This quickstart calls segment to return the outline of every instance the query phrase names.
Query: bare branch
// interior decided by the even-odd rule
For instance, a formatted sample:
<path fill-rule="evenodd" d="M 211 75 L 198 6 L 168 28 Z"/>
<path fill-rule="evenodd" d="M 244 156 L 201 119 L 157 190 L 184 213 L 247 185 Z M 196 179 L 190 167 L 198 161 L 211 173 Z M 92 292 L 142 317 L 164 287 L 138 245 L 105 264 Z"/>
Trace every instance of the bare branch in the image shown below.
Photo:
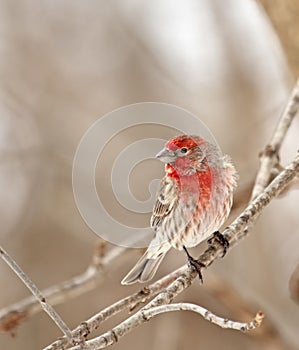
<path fill-rule="evenodd" d="M 254 329 L 260 326 L 264 317 L 264 312 L 258 312 L 253 320 L 247 323 L 236 322 L 231 320 L 225 319 L 216 315 L 208 310 L 198 305 L 193 304 L 189 303 L 179 303 L 175 304 L 164 305 L 155 307 L 145 310 L 143 312 L 144 317 L 148 320 L 157 315 L 163 313 L 167 312 L 180 311 L 191 311 L 200 314 L 204 318 L 210 322 L 215 324 L 222 328 L 231 329 L 242 331 L 249 331 Z"/>
<path fill-rule="evenodd" d="M 297 113 L 299 106 L 299 79 L 294 88 L 284 111 L 277 125 L 274 133 L 269 143 L 261 153 L 260 158 L 260 167 L 257 175 L 252 193 L 252 199 L 256 198 L 268 184 L 270 182 L 271 174 L 272 169 L 279 163 L 279 152 L 283 141 L 293 119 Z"/>
<path fill-rule="evenodd" d="M 40 304 L 42 308 L 50 317 L 69 340 L 70 341 L 74 341 L 72 334 L 70 330 L 55 310 L 46 300 L 42 293 L 37 287 L 29 278 L 14 260 L 1 246 L 0 248 L 0 253 L 1 257 L 22 281 L 29 290 Z"/>
<path fill-rule="evenodd" d="M 258 312 L 253 320 L 247 323 L 243 323 L 237 322 L 222 318 L 216 315 L 204 308 L 200 306 L 194 304 L 188 303 L 176 303 L 178 304 L 173 304 L 157 306 L 149 309 L 143 310 L 141 312 L 144 322 L 148 321 L 152 318 L 162 313 L 177 311 L 191 311 L 196 313 L 200 315 L 207 320 L 223 328 L 236 330 L 243 331 L 249 331 L 254 329 L 260 326 L 265 315 L 261 312 Z M 88 350 L 101 349 L 113 344 L 115 335 L 112 330 L 108 332 L 99 337 L 98 337 L 86 342 L 84 345 L 84 349 Z M 134 327 L 134 322 L 138 323 L 140 321 L 134 316 L 130 317 L 130 321 L 131 327 Z M 78 350 L 82 349 L 80 345 L 78 346 L 74 346 L 69 350 Z"/>
<path fill-rule="evenodd" d="M 240 240 L 245 237 L 248 231 L 248 227 L 254 223 L 262 211 L 270 202 L 274 198 L 281 192 L 296 175 L 296 173 L 299 169 L 299 153 L 293 161 L 283 170 L 253 202 L 249 204 L 246 208 L 223 233 L 230 242 L 230 248 L 237 244 Z M 116 342 L 122 337 L 147 320 L 144 316 L 144 311 L 159 306 L 169 304 L 175 297 L 192 284 L 197 275 L 195 271 L 185 265 L 180 269 L 181 275 L 153 299 L 150 303 L 130 317 L 125 320 L 108 332 L 98 337 L 96 346 L 91 349 L 97 349 L 106 347 Z M 215 261 L 217 257 L 221 256 L 223 247 L 218 243 L 214 243 L 199 257 L 199 261 L 207 266 L 211 265 Z M 45 350 L 52 350 L 54 349 L 50 344 Z"/>

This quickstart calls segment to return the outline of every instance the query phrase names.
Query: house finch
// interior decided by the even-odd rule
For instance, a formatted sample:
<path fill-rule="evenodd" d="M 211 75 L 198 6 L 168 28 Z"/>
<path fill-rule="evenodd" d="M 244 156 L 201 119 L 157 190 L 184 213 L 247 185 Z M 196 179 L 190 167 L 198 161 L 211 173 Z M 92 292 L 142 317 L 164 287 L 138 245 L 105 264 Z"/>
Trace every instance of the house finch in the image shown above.
<path fill-rule="evenodd" d="M 217 147 L 198 136 L 181 135 L 169 140 L 166 144 L 164 149 L 155 156 L 165 164 L 165 175 L 160 184 L 151 218 L 151 226 L 156 233 L 145 253 L 121 282 L 125 285 L 137 282 L 146 282 L 152 278 L 165 255 L 171 247 L 180 250 L 185 250 L 190 263 L 198 272 L 201 279 L 200 266 L 189 254 L 186 248 L 195 246 L 216 232 L 219 238 L 225 238 L 217 231 L 228 216 L 232 205 L 233 190 L 236 186 L 237 173 L 228 156 L 223 156 Z"/>

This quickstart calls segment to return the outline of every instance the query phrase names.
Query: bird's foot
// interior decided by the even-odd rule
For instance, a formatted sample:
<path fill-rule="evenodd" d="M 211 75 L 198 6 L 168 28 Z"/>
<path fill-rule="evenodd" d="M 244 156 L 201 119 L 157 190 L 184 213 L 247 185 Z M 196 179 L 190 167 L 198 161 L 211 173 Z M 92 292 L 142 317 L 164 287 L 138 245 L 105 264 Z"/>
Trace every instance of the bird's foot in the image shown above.
<path fill-rule="evenodd" d="M 201 284 L 203 284 L 203 279 L 201 271 L 201 269 L 206 267 L 205 265 L 198 260 L 195 259 L 190 255 L 185 246 L 183 246 L 183 248 L 186 253 L 188 261 L 189 266 L 193 268 L 197 273 Z"/>
<path fill-rule="evenodd" d="M 210 239 L 208 239 L 208 243 L 209 245 L 213 245 L 215 241 L 216 242 L 218 243 L 223 247 L 223 251 L 222 258 L 225 256 L 230 245 L 228 239 L 222 234 L 218 231 L 215 231 Z"/>

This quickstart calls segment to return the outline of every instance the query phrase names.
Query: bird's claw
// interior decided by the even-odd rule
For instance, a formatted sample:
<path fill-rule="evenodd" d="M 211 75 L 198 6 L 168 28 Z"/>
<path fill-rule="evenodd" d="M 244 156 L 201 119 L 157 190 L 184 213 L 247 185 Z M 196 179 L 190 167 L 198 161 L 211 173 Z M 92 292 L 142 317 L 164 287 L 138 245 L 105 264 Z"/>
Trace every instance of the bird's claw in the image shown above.
<path fill-rule="evenodd" d="M 196 271 L 198 275 L 199 279 L 201 283 L 202 285 L 203 283 L 203 279 L 201 271 L 201 269 L 206 267 L 203 263 L 198 260 L 195 259 L 190 255 L 185 246 L 182 248 L 185 250 L 187 257 L 188 261 L 188 265 Z"/>
<path fill-rule="evenodd" d="M 205 267 L 205 265 L 199 261 L 195 259 L 191 258 L 193 259 L 188 259 L 188 262 L 191 267 L 197 272 L 199 279 L 201 283 L 202 285 L 203 283 L 203 279 L 201 271 L 201 269 Z"/>
<path fill-rule="evenodd" d="M 223 248 L 223 251 L 222 258 L 225 256 L 230 245 L 228 239 L 222 234 L 219 231 L 215 231 L 210 239 L 208 239 L 208 243 L 211 245 L 215 244 L 213 243 L 215 242 L 219 243 Z"/>

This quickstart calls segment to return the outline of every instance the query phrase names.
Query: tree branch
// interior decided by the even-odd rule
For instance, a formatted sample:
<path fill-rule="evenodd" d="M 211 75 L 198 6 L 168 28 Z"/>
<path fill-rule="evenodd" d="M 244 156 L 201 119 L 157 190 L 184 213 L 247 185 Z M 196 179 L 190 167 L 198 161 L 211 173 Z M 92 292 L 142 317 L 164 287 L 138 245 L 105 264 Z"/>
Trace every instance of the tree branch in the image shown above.
<path fill-rule="evenodd" d="M 252 193 L 252 199 L 256 198 L 268 184 L 271 178 L 271 171 L 275 166 L 279 164 L 279 152 L 283 141 L 289 128 L 291 123 L 298 111 L 299 105 L 299 79 L 298 79 L 287 104 L 277 125 L 273 135 L 270 141 L 260 155 L 260 167 L 257 175 Z"/>
<path fill-rule="evenodd" d="M 162 313 L 177 311 L 191 311 L 201 315 L 205 319 L 223 328 L 237 330 L 245 332 L 246 331 L 252 330 L 260 326 L 265 315 L 261 312 L 258 312 L 253 320 L 247 323 L 243 323 L 237 322 L 222 318 L 216 315 L 204 308 L 200 306 L 194 304 L 188 303 L 178 303 L 176 304 L 164 305 L 158 306 L 148 309 L 142 310 L 141 313 L 143 319 L 142 323 L 149 321 L 153 317 Z M 114 330 L 107 332 L 101 336 L 88 341 L 84 345 L 84 350 L 91 350 L 104 348 L 112 344 L 119 339 Z M 140 319 L 135 317 L 135 314 L 128 319 L 130 322 L 130 327 L 134 328 L 140 324 Z M 70 350 L 79 350 L 83 348 L 80 345 L 70 348 Z"/>
<path fill-rule="evenodd" d="M 243 332 L 252 330 L 260 326 L 265 315 L 260 311 L 256 314 L 254 319 L 248 323 L 244 323 L 232 321 L 218 316 L 206 309 L 198 305 L 193 304 L 189 303 L 177 303 L 173 304 L 158 306 L 143 311 L 143 316 L 148 320 L 157 315 L 163 313 L 177 311 L 191 311 L 197 313 L 210 322 L 215 324 L 222 328 L 238 330 Z"/>

